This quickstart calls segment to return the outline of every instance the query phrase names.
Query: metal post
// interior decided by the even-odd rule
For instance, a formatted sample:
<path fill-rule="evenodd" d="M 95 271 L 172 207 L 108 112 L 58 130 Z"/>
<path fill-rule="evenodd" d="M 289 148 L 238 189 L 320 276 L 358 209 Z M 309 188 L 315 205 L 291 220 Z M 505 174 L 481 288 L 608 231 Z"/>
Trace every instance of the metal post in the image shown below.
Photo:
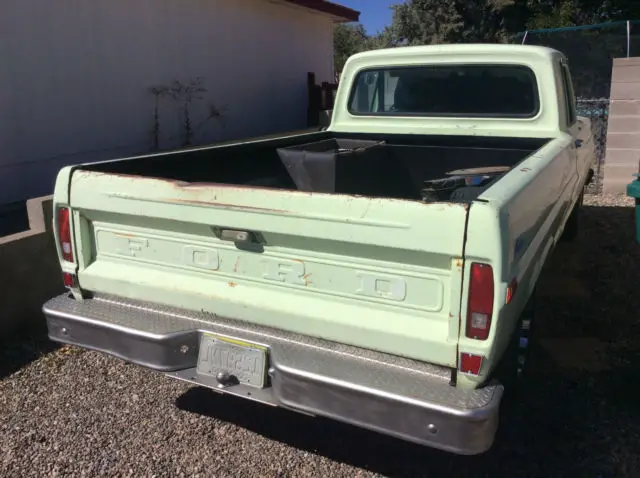
<path fill-rule="evenodd" d="M 523 37 L 522 44 L 524 45 L 526 41 L 528 35 L 528 31 L 525 31 L 525 33 Z"/>
<path fill-rule="evenodd" d="M 630 43 L 631 27 L 631 23 L 628 19 L 627 24 L 627 58 L 631 57 L 630 56 Z"/>

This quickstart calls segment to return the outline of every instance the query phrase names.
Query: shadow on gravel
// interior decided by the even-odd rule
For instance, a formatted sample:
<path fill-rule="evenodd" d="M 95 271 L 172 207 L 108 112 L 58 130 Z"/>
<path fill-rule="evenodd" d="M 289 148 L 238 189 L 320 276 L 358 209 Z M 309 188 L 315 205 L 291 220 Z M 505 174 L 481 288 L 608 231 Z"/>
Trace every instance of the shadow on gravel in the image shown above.
<path fill-rule="evenodd" d="M 30 363 L 37 360 L 43 356 L 58 349 L 59 345 L 50 341 L 44 332 L 31 337 L 18 336 L 9 341 L 4 341 L 0 340 L 0 380 L 18 371 Z"/>
<path fill-rule="evenodd" d="M 220 395 L 202 388 L 193 388 L 178 399 L 177 405 L 184 410 L 209 416 L 238 425 L 270 438 L 307 451 L 391 477 L 448 476 L 550 477 L 571 476 L 637 476 L 640 465 L 640 408 L 637 401 L 640 376 L 639 270 L 640 246 L 636 244 L 633 208 L 584 207 L 580 237 L 575 243 L 558 249 L 546 274 L 549 278 L 578 277 L 588 295 L 545 296 L 539 300 L 540 313 L 532 360 L 532 376 L 526 385 L 522 399 L 516 408 L 504 413 L 495 446 L 484 455 L 472 457 L 457 456 L 411 444 L 329 420 L 313 418 Z M 563 293 L 561 280 L 556 288 Z"/>

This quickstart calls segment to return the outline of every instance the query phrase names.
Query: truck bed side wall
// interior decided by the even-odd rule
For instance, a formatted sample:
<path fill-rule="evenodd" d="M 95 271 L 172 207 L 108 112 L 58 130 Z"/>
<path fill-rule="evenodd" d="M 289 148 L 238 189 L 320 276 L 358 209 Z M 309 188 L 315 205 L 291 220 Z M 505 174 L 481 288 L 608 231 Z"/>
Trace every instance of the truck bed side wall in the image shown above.
<path fill-rule="evenodd" d="M 465 279 L 468 284 L 470 265 L 473 261 L 492 264 L 496 284 L 494 300 L 494 315 L 489 338 L 485 341 L 467 339 L 461 331 L 460 350 L 485 355 L 482 374 L 486 379 L 486 373 L 495 366 L 505 348 L 523 309 L 532 291 L 545 260 L 562 233 L 565 223 L 582 189 L 578 184 L 579 179 L 576 173 L 576 161 L 571 145 L 571 136 L 567 135 L 554 140 L 522 163 L 483 195 L 480 201 L 473 204 L 470 209 L 465 250 Z M 505 305 L 507 287 L 514 278 L 518 281 L 517 292 L 512 302 Z M 463 291 L 461 317 L 467 317 L 468 286 Z M 477 379 L 465 375 L 462 380 L 472 381 Z"/>

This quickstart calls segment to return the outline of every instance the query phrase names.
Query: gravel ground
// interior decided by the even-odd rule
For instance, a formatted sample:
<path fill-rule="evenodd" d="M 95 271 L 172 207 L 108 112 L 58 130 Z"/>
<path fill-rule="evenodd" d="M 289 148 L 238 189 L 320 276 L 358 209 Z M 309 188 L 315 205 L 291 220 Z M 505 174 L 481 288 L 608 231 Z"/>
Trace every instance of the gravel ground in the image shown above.
<path fill-rule="evenodd" d="M 48 342 L 25 341 L 3 349 L 0 356 L 0 476 L 165 476 L 250 477 L 501 476 L 583 476 L 587 477 L 640 476 L 640 413 L 634 393 L 640 372 L 640 327 L 637 320 L 638 295 L 633 293 L 639 279 L 637 266 L 640 248 L 635 242 L 633 209 L 628 199 L 610 196 L 587 196 L 578 243 L 558 250 L 541 289 L 538 335 L 533 353 L 534 372 L 519 407 L 505 414 L 494 449 L 479 457 L 460 457 L 417 446 L 327 420 L 316 419 L 231 398 L 184 384 L 102 355 L 69 347 L 54 349 Z"/>

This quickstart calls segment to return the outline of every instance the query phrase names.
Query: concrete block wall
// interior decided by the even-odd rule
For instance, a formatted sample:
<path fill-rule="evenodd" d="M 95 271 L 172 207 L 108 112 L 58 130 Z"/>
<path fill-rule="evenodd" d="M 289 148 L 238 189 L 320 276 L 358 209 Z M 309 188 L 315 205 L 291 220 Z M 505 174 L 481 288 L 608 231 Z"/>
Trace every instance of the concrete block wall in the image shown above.
<path fill-rule="evenodd" d="M 46 331 L 46 326 L 41 308 L 48 299 L 64 292 L 61 270 L 58 261 L 52 229 L 52 196 L 33 198 L 26 203 L 29 220 L 29 230 L 0 238 L 0 269 L 2 273 L 0 292 L 0 343 L 18 333 L 27 333 L 32 334 Z"/>
<path fill-rule="evenodd" d="M 640 57 L 614 59 L 613 65 L 609 115 L 603 189 L 604 193 L 625 193 L 627 185 L 634 179 L 632 175 L 639 172 L 640 156 Z"/>

